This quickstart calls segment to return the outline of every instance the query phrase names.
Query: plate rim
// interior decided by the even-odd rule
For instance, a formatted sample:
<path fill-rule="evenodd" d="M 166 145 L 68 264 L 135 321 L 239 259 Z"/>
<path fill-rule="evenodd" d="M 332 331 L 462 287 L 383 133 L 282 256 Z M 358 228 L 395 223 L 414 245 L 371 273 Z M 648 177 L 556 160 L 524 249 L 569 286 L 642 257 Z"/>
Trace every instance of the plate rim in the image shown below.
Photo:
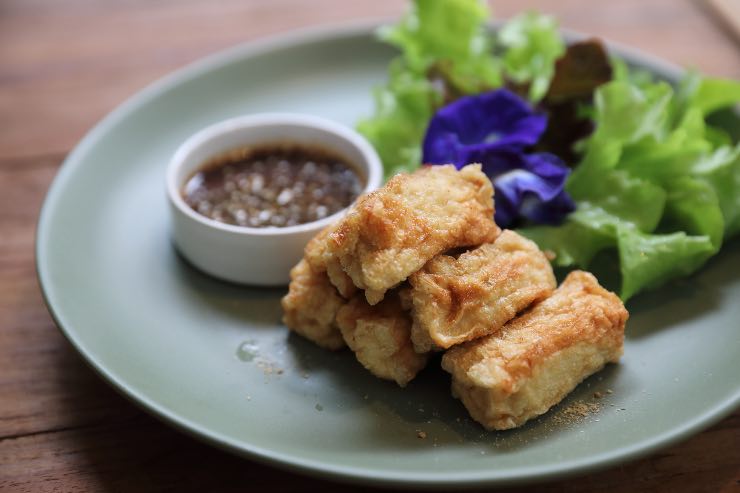
<path fill-rule="evenodd" d="M 248 58 L 297 45 L 330 41 L 348 37 L 369 36 L 380 26 L 393 19 L 376 19 L 322 24 L 279 33 L 244 42 L 203 57 L 163 76 L 131 95 L 95 124 L 74 147 L 61 164 L 45 196 L 38 218 L 35 234 L 35 270 L 43 300 L 57 328 L 91 368 L 122 396 L 159 420 L 205 443 L 260 463 L 320 478 L 365 485 L 419 487 L 439 489 L 449 487 L 504 486 L 555 480 L 605 469 L 644 457 L 658 450 L 675 444 L 709 427 L 730 414 L 740 405 L 740 388 L 705 412 L 675 428 L 650 439 L 608 452 L 547 467 L 537 465 L 506 471 L 487 470 L 478 472 L 446 473 L 432 477 L 411 473 L 382 471 L 378 469 L 333 464 L 307 459 L 298 455 L 276 452 L 267 448 L 241 442 L 204 427 L 169 410 L 133 389 L 120 377 L 110 372 L 86 345 L 55 303 L 53 283 L 49 278 L 44 263 L 48 241 L 44 241 L 53 213 L 52 207 L 64 189 L 64 185 L 88 150 L 118 122 L 183 81 L 229 64 L 240 58 Z M 674 82 L 686 71 L 677 65 L 629 46 L 600 37 L 609 51 L 631 64 L 648 67 L 660 77 Z M 596 37 L 566 29 L 560 29 L 566 40 L 571 41 Z M 501 25 L 501 21 L 488 24 L 494 29 Z"/>

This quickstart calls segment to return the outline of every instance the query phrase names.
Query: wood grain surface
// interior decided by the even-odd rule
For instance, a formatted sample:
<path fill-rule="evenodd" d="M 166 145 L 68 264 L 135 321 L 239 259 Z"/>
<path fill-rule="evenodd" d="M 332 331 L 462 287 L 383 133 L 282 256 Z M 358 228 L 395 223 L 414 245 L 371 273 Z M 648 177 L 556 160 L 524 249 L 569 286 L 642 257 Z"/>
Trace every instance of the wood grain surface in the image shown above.
<path fill-rule="evenodd" d="M 106 385 L 85 364 L 58 331 L 44 306 L 34 272 L 34 229 L 43 197 L 66 154 L 94 123 L 133 93 L 165 74 L 203 56 L 238 43 L 306 26 L 397 16 L 406 7 L 403 0 L 272 0 L 227 0 L 210 2 L 193 0 L 0 0 L 0 490 L 9 492 L 84 491 L 347 491 L 346 486 L 295 475 L 232 456 L 174 431 L 129 403 Z M 713 75 L 740 78 L 740 51 L 729 33 L 709 14 L 703 2 L 684 0 L 597 2 L 585 0 L 535 1 L 501 0 L 492 5 L 497 17 L 507 17 L 530 7 L 557 15 L 563 26 L 615 40 Z M 511 491 L 740 491 L 740 413 L 683 442 L 637 462 L 582 477 Z"/>

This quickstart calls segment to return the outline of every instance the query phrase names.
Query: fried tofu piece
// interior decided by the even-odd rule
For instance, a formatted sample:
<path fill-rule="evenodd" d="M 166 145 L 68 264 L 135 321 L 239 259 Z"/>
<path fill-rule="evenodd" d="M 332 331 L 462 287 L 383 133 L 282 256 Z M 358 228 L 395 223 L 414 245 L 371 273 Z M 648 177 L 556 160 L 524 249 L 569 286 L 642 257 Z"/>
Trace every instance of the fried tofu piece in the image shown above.
<path fill-rule="evenodd" d="M 412 341 L 417 352 L 425 352 L 434 349 L 443 349 L 496 332 L 506 323 L 531 304 L 550 295 L 556 287 L 556 282 L 550 263 L 535 243 L 510 230 L 506 230 L 492 243 L 488 243 L 455 257 L 443 254 L 433 258 L 419 271 L 410 276 L 413 316 Z"/>
<path fill-rule="evenodd" d="M 308 243 L 304 250 L 304 258 L 315 272 L 326 272 L 331 282 L 337 289 L 341 296 L 349 300 L 357 291 L 357 287 L 353 284 L 352 279 L 343 271 L 339 262 L 332 258 L 328 250 L 328 244 L 329 236 L 335 231 L 339 224 L 339 222 L 327 226 L 313 238 Z"/>
<path fill-rule="evenodd" d="M 530 419 L 544 413 L 568 394 L 584 379 L 602 368 L 606 363 L 618 361 L 623 352 L 624 327 L 629 314 L 619 298 L 599 285 L 595 277 L 590 273 L 575 271 L 570 274 L 552 296 L 533 306 L 530 310 L 506 324 L 498 333 L 452 348 L 442 358 L 442 367 L 452 374 L 452 393 L 462 401 L 473 418 L 488 429 L 504 430 L 520 426 Z"/>
<path fill-rule="evenodd" d="M 384 379 L 393 380 L 401 387 L 406 386 L 427 363 L 428 355 L 415 353 L 410 339 L 411 321 L 410 313 L 403 309 L 401 298 L 394 292 L 387 295 L 381 302 L 374 306 L 369 305 L 363 295 L 359 293 L 338 311 L 337 322 L 346 343 L 354 352 L 359 362 L 373 374 Z"/>
<path fill-rule="evenodd" d="M 305 259 L 299 262 L 290 272 L 291 280 L 288 294 L 282 298 L 281 303 L 284 312 L 283 321 L 287 327 L 304 337 L 327 349 L 336 350 L 345 346 L 344 340 L 336 323 L 336 316 L 339 309 L 347 302 L 339 294 L 330 281 L 326 273 L 314 271 Z"/>
<path fill-rule="evenodd" d="M 469 165 L 458 171 L 452 165 L 425 167 L 411 174 L 397 174 L 384 187 L 360 198 L 352 209 L 333 229 L 307 249 L 306 257 L 314 268 L 319 266 L 328 272 L 333 283 L 342 291 L 344 282 L 338 272 L 343 271 L 357 288 L 364 290 L 367 301 L 372 305 L 382 300 L 385 292 L 407 279 L 435 255 L 456 247 L 474 246 L 493 241 L 500 231 L 494 222 L 493 189 L 491 182 L 481 171 L 480 165 Z"/>

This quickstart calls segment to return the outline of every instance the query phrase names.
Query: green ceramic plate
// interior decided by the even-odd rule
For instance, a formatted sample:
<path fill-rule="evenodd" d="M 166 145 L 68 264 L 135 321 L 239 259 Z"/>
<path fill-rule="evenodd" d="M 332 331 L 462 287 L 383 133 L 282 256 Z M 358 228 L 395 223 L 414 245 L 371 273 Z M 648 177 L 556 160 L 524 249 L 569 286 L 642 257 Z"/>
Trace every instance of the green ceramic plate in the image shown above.
<path fill-rule="evenodd" d="M 371 110 L 370 88 L 383 80 L 392 51 L 374 41 L 369 26 L 313 31 L 239 47 L 190 66 L 140 92 L 97 125 L 66 160 L 50 190 L 41 214 L 37 242 L 38 271 L 47 303 L 61 330 L 94 368 L 117 389 L 160 418 L 204 440 L 247 457 L 312 474 L 366 483 L 431 486 L 498 484 L 542 480 L 613 465 L 643 455 L 693 434 L 729 413 L 740 401 L 740 243 L 731 243 L 695 277 L 639 297 L 631 304 L 624 361 L 590 378 L 554 410 L 516 431 L 488 433 L 469 419 L 463 406 L 449 395 L 449 378 L 434 364 L 405 390 L 370 376 L 348 352 L 328 353 L 292 335 L 280 324 L 282 289 L 251 289 L 218 282 L 194 270 L 175 254 L 169 239 L 164 183 L 165 166 L 176 147 L 190 134 L 218 120 L 252 112 L 287 111 L 313 113 L 351 125 Z M 623 56 L 668 78 L 676 76 L 667 65 L 623 52 Z M 571 413 L 578 402 L 593 405 L 585 417 Z M 595 401 L 593 392 L 604 392 L 604 397 Z"/>

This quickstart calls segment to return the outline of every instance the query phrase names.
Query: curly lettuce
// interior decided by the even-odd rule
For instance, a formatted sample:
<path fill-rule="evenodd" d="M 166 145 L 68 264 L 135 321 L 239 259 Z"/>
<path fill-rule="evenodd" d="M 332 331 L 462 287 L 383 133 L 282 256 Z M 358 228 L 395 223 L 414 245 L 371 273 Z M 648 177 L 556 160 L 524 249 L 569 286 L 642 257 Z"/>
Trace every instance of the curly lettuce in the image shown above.
<path fill-rule="evenodd" d="M 467 95 L 478 94 L 505 86 L 525 96 L 550 116 L 547 130 L 533 150 L 556 153 L 573 168 L 564 188 L 578 206 L 560 226 L 529 226 L 519 230 L 553 253 L 556 266 L 588 268 L 602 252 L 612 252 L 620 265 L 622 299 L 626 300 L 640 292 L 694 272 L 722 247 L 724 241 L 740 232 L 740 144 L 728 128 L 739 128 L 737 115 L 726 110 L 740 102 L 740 82 L 688 74 L 677 87 L 657 80 L 647 71 L 632 69 L 618 59 L 608 62 L 598 42 L 575 44 L 566 49 L 553 18 L 528 12 L 507 22 L 496 35 L 485 28 L 488 12 L 484 2 L 477 0 L 414 0 L 409 13 L 396 25 L 381 29 L 379 37 L 398 48 L 401 54 L 390 64 L 387 84 L 375 90 L 375 114 L 359 123 L 358 128 L 379 151 L 387 178 L 401 171 L 411 171 L 421 165 L 423 141 L 429 122 L 440 107 Z M 569 122 L 574 126 L 567 139 L 559 129 Z M 585 136 L 575 147 L 571 142 Z M 730 124 L 715 125 L 723 119 Z"/>
<path fill-rule="evenodd" d="M 584 155 L 565 187 L 578 204 L 578 208 L 561 227 L 527 227 L 521 231 L 557 255 L 555 262 L 558 266 L 589 268 L 596 254 L 604 250 L 616 250 L 621 278 L 621 296 L 625 301 L 641 291 L 657 287 L 670 280 L 691 274 L 718 252 L 724 240 L 740 231 L 740 146 L 730 144 L 727 139 L 716 139 L 718 132 L 707 123 L 706 117 L 714 111 L 740 102 L 740 83 L 716 79 L 702 79 L 695 75 L 689 76 L 677 91 L 665 83 L 630 77 L 626 68 L 621 67 L 615 80 L 598 88 L 595 93 L 593 117 L 597 130 L 583 143 Z"/>
<path fill-rule="evenodd" d="M 484 2 L 477 0 L 415 0 L 409 11 L 396 25 L 383 27 L 378 32 L 380 39 L 399 48 L 400 54 L 390 64 L 387 84 L 375 89 L 375 115 L 359 121 L 357 128 L 375 146 L 383 162 L 386 178 L 399 172 L 411 170 L 420 164 L 422 139 L 432 114 L 444 104 L 465 95 L 476 94 L 501 87 L 507 78 L 529 86 L 530 99 L 534 101 L 544 96 L 553 73 L 553 63 L 565 49 L 553 18 L 533 13 L 529 13 L 511 20 L 497 38 L 485 27 L 489 12 Z M 503 57 L 496 54 L 496 49 L 505 49 Z"/>
<path fill-rule="evenodd" d="M 428 0 L 413 2 L 410 10 L 397 25 L 380 28 L 379 35 L 381 39 L 399 48 L 401 55 L 393 60 L 390 66 L 388 82 L 375 90 L 375 115 L 359 122 L 358 129 L 375 147 L 383 163 L 386 177 L 418 167 L 421 159 L 421 142 L 428 123 L 435 110 L 444 103 L 446 87 L 440 87 L 440 81 L 431 75 L 436 74 L 443 79 L 441 83 L 456 93 L 473 93 L 500 86 L 502 82 L 500 64 L 491 51 L 492 41 L 484 24 L 489 15 L 484 3 L 476 0 Z"/>
<path fill-rule="evenodd" d="M 503 26 L 498 35 L 499 44 L 505 50 L 502 57 L 506 75 L 515 82 L 528 84 L 528 96 L 531 101 L 536 102 L 542 99 L 547 92 L 554 73 L 554 62 L 565 53 L 565 45 L 560 35 L 556 21 L 552 18 L 533 12 L 527 12 L 512 19 Z"/>

